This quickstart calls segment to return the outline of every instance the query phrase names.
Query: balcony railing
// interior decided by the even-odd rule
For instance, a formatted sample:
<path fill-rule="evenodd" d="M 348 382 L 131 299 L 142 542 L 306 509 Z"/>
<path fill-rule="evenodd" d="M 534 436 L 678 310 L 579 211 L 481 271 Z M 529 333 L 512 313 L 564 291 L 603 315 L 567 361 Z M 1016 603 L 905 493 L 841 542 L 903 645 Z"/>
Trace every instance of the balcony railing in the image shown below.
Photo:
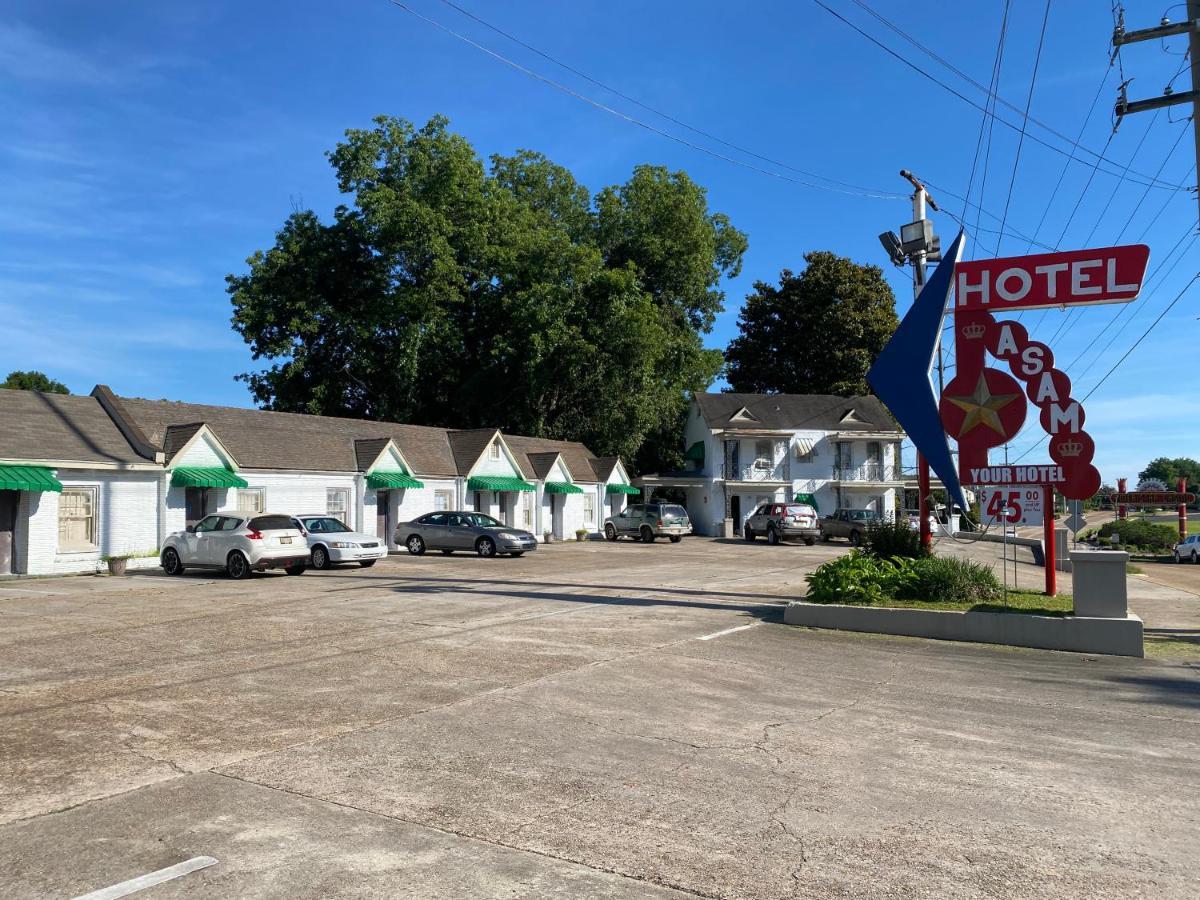
<path fill-rule="evenodd" d="M 845 482 L 859 482 L 863 483 L 901 481 L 903 477 L 899 468 L 895 466 L 881 463 L 866 463 L 855 466 L 843 467 L 839 466 L 834 468 L 834 480 Z"/>
<path fill-rule="evenodd" d="M 790 466 L 787 460 L 770 465 L 752 464 L 740 466 L 726 465 L 723 473 L 726 480 L 747 482 L 772 481 L 790 481 Z"/>

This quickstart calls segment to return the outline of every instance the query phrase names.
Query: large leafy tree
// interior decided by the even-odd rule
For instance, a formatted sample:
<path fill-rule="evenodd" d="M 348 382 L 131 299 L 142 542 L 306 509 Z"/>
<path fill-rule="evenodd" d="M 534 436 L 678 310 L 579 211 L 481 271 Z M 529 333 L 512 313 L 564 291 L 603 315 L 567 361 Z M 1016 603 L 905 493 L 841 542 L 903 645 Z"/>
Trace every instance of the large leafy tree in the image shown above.
<path fill-rule="evenodd" d="M 1181 477 L 1187 477 L 1190 491 L 1200 485 L 1200 463 L 1194 459 L 1185 457 L 1173 458 L 1159 457 L 1150 462 L 1145 469 L 1139 473 L 1139 481 L 1155 479 L 1164 483 L 1169 490 L 1174 490 L 1177 483 L 1177 479 Z"/>
<path fill-rule="evenodd" d="M 329 155 L 340 190 L 350 198 L 326 223 L 311 211 L 297 211 L 284 222 L 271 249 L 251 255 L 247 274 L 228 276 L 234 326 L 268 368 L 243 375 L 256 399 L 267 408 L 458 427 L 497 426 L 519 433 L 586 441 L 599 453 L 618 453 L 630 460 L 643 444 L 642 464 L 671 463 L 686 392 L 705 389 L 720 370 L 721 356 L 701 343 L 723 301 L 720 281 L 738 274 L 747 239 L 721 215 L 709 212 L 705 192 L 683 173 L 641 165 L 624 184 L 603 189 L 593 198 L 568 170 L 528 150 L 482 163 L 469 143 L 438 116 L 420 128 L 398 118 L 379 117 L 372 129 L 352 130 Z"/>
<path fill-rule="evenodd" d="M 66 385 L 50 378 L 42 372 L 34 370 L 24 371 L 17 370 L 10 372 L 5 381 L 0 384 L 0 388 L 7 389 L 40 391 L 47 393 L 70 394 Z"/>
<path fill-rule="evenodd" d="M 738 318 L 739 332 L 726 351 L 727 377 L 731 390 L 739 392 L 858 395 L 869 393 L 865 374 L 898 325 L 893 294 L 878 266 L 861 265 L 827 251 L 814 251 L 805 255 L 806 267 L 799 275 L 784 269 L 778 286 L 757 281 Z"/>

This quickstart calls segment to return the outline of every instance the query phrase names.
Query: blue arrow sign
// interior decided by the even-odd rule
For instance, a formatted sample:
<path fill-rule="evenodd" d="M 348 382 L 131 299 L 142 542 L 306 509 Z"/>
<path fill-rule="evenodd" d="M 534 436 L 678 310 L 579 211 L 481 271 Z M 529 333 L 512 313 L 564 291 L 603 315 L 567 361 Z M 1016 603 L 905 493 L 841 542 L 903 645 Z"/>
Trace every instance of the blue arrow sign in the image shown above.
<path fill-rule="evenodd" d="M 937 398 L 930 377 L 956 264 L 960 258 L 966 237 L 961 229 L 958 235 L 867 374 L 867 380 L 877 395 L 887 406 L 945 487 L 951 500 L 964 510 L 968 508 L 940 417 Z"/>

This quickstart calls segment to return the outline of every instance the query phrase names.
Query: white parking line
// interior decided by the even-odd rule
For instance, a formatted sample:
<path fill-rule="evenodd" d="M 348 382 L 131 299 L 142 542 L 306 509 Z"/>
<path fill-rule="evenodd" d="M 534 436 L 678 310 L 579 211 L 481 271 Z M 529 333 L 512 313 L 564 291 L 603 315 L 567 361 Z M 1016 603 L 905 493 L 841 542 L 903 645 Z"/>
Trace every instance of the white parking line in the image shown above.
<path fill-rule="evenodd" d="M 181 863 L 76 897 L 74 900 L 114 900 L 216 864 L 218 860 L 208 856 L 199 856 Z"/>
<path fill-rule="evenodd" d="M 762 623 L 757 622 L 749 624 L 737 626 L 713 633 L 699 637 L 698 640 L 711 640 L 722 636 L 756 627 Z"/>
<path fill-rule="evenodd" d="M 0 583 L 0 592 L 8 592 L 23 593 L 43 595 L 59 595 L 63 592 L 55 591 L 37 590 L 8 587 Z"/>

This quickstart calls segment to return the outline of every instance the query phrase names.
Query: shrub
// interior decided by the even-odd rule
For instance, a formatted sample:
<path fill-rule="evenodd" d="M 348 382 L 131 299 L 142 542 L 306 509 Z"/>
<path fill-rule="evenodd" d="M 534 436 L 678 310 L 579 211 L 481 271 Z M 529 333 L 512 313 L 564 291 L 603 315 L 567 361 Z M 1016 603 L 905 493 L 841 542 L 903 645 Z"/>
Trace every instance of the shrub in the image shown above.
<path fill-rule="evenodd" d="M 1115 520 L 1102 525 L 1099 534 L 1101 540 L 1108 540 L 1114 533 L 1118 535 L 1121 544 L 1129 545 L 1144 550 L 1166 550 L 1172 547 L 1178 539 L 1178 530 L 1172 525 L 1139 520 Z"/>
<path fill-rule="evenodd" d="M 905 558 L 916 559 L 927 556 L 928 552 L 921 542 L 919 530 L 911 528 L 906 521 L 888 522 L 873 523 L 868 529 L 864 537 L 862 549 L 866 553 L 879 559 Z"/>
<path fill-rule="evenodd" d="M 881 559 L 862 552 L 854 551 L 847 555 L 823 564 L 806 577 L 809 587 L 807 599 L 812 602 L 828 603 L 869 604 L 888 600 L 907 591 L 912 578 L 915 561 L 903 558 Z"/>
<path fill-rule="evenodd" d="M 993 601 L 1002 596 L 1003 590 L 991 567 L 978 563 L 954 557 L 929 557 L 915 562 L 911 576 L 901 588 L 900 595 L 910 599 L 938 602 L 967 602 L 976 603 Z"/>

